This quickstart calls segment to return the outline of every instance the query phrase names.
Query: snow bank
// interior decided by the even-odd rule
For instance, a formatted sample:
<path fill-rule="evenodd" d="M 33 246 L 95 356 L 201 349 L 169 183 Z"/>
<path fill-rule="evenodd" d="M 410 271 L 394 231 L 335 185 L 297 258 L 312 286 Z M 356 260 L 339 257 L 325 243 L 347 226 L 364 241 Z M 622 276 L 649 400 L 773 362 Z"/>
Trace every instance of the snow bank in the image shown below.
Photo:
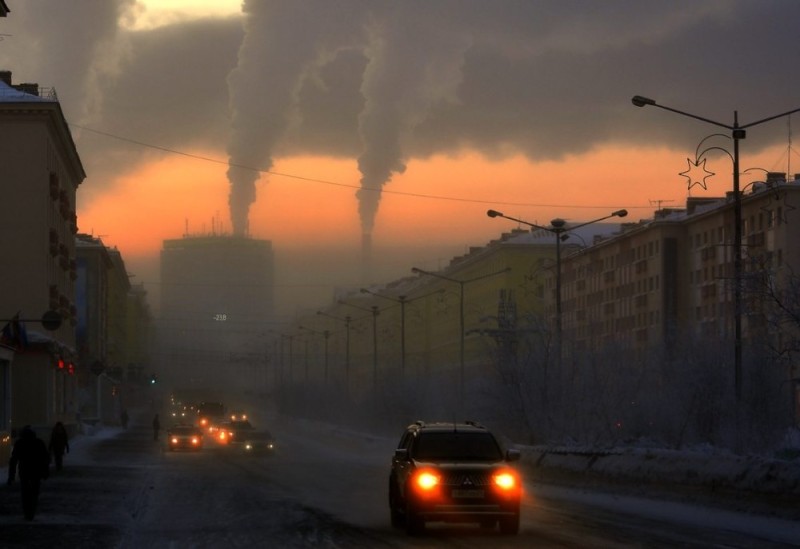
<path fill-rule="evenodd" d="M 605 450 L 586 448 L 554 447 L 520 447 L 523 455 L 522 462 L 544 480 L 550 473 L 562 478 L 566 476 L 590 477 L 616 482 L 656 485 L 703 487 L 713 491 L 744 491 L 761 494 L 774 494 L 782 496 L 800 496 L 800 460 L 769 459 L 755 456 L 741 456 L 712 450 L 704 451 L 675 450 L 644 448 L 616 448 Z"/>

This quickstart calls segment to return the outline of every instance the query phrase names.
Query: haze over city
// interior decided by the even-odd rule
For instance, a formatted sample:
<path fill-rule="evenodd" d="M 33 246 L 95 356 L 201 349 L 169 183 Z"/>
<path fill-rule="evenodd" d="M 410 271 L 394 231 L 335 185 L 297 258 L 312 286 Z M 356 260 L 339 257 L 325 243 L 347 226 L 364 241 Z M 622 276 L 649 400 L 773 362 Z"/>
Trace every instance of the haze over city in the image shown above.
<path fill-rule="evenodd" d="M 15 81 L 55 87 L 88 176 L 77 193 L 79 229 L 119 248 L 134 279 L 158 296 L 158 254 L 163 240 L 188 234 L 243 233 L 274 242 L 279 295 L 304 296 L 276 303 L 282 314 L 329 299 L 334 286 L 381 282 L 409 274 L 412 265 L 436 269 L 468 247 L 481 245 L 514 227 L 485 217 L 487 207 L 543 225 L 558 216 L 577 223 L 625 207 L 632 222 L 650 216 L 657 207 L 681 207 L 688 196 L 721 196 L 730 189 L 730 160 L 721 154 L 706 164 L 716 175 L 690 189 L 680 173 L 713 127 L 667 113 L 633 108 L 630 99 L 635 94 L 730 125 L 736 110 L 742 124 L 797 107 L 796 72 L 785 63 L 799 52 L 794 29 L 800 6 L 785 2 L 695 2 L 684 5 L 654 1 L 465 3 L 456 1 L 420 2 L 188 2 L 97 0 L 70 3 L 30 0 L 13 4 L 13 15 L 0 28 L 0 66 L 13 71 Z M 742 153 L 743 185 L 763 177 L 763 170 L 795 172 L 790 117 L 749 130 Z M 373 266 L 366 281 L 359 265 L 364 234 L 371 235 Z"/>

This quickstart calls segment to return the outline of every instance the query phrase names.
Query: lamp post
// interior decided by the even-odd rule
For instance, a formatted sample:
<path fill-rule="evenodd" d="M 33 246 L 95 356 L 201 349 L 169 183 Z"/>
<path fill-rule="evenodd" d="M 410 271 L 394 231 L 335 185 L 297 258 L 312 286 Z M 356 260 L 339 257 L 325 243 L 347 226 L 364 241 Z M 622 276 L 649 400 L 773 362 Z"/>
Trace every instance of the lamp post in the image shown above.
<path fill-rule="evenodd" d="M 489 209 L 486 215 L 493 218 L 500 217 L 552 233 L 556 238 L 556 311 L 557 363 L 560 365 L 562 358 L 562 336 L 563 326 L 562 322 L 561 261 L 561 240 L 568 238 L 567 233 L 581 227 L 609 219 L 613 217 L 626 217 L 628 213 L 625 209 L 616 210 L 610 214 L 600 218 L 570 226 L 566 226 L 566 221 L 560 218 L 552 219 L 550 227 L 539 225 L 506 215 L 501 212 Z"/>
<path fill-rule="evenodd" d="M 728 124 L 659 104 L 653 99 L 637 95 L 632 97 L 633 106 L 639 107 L 652 106 L 730 130 L 733 143 L 733 187 L 734 209 L 734 352 L 734 362 L 735 394 L 737 401 L 741 399 L 742 386 L 742 331 L 741 326 L 742 310 L 742 291 L 741 287 L 742 271 L 742 235 L 741 204 L 739 158 L 739 141 L 746 138 L 746 128 L 754 126 L 798 112 L 800 108 L 795 109 L 742 125 L 738 122 L 738 111 L 733 112 L 733 124 Z"/>
<path fill-rule="evenodd" d="M 464 280 L 455 279 L 438 273 L 428 271 L 414 267 L 411 268 L 412 272 L 427 275 L 454 283 L 459 284 L 460 288 L 460 308 L 459 312 L 460 326 L 460 368 L 459 391 L 459 399 L 460 405 L 463 411 L 464 395 L 465 357 L 465 317 L 464 313 L 465 289 L 466 284 L 508 272 L 512 268 L 508 267 L 499 271 Z"/>
<path fill-rule="evenodd" d="M 351 318 L 348 314 L 343 318 L 326 313 L 322 311 L 317 311 L 317 315 L 325 316 L 345 323 L 346 339 L 345 345 L 346 349 L 345 356 L 345 386 L 347 392 L 349 389 L 349 381 L 350 359 L 350 328 Z"/>
<path fill-rule="evenodd" d="M 405 305 L 414 301 L 428 297 L 437 293 L 440 293 L 444 290 L 409 299 L 405 295 L 401 295 L 396 298 L 371 291 L 365 288 L 361 288 L 361 293 L 365 293 L 399 303 L 401 310 L 401 373 L 405 375 L 406 359 L 405 328 Z"/>
<path fill-rule="evenodd" d="M 288 377 L 288 381 L 291 386 L 292 381 L 293 359 L 293 342 L 294 334 L 286 334 L 275 332 L 281 339 L 281 369 L 280 380 L 282 386 L 283 384 L 283 365 L 285 353 L 283 349 L 283 340 L 288 340 L 289 344 Z"/>
<path fill-rule="evenodd" d="M 329 330 L 320 331 L 316 330 L 303 326 L 299 326 L 300 329 L 304 329 L 310 332 L 315 334 L 322 335 L 324 339 L 324 381 L 327 385 L 328 379 L 328 341 L 330 334 Z"/>
<path fill-rule="evenodd" d="M 377 386 L 378 356 L 377 345 L 377 317 L 379 313 L 378 306 L 373 305 L 368 309 L 340 300 L 339 299 L 338 303 L 345 305 L 371 313 L 373 320 L 373 386 L 376 390 Z"/>

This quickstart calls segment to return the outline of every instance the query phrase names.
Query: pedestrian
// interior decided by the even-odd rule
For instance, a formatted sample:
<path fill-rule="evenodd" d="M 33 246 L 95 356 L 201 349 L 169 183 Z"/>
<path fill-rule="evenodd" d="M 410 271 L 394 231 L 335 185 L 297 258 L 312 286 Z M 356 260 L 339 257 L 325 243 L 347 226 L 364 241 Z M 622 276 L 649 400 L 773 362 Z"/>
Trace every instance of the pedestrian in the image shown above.
<path fill-rule="evenodd" d="M 65 427 L 61 421 L 57 421 L 52 430 L 48 448 L 54 459 L 56 471 L 61 471 L 63 467 L 63 457 L 65 453 L 69 453 L 68 435 Z"/>
<path fill-rule="evenodd" d="M 123 429 L 127 429 L 128 424 L 129 420 L 129 417 L 127 412 L 126 409 L 123 409 L 120 415 L 120 419 L 121 425 Z"/>
<path fill-rule="evenodd" d="M 44 441 L 38 438 L 30 426 L 26 425 L 22 429 L 19 437 L 13 446 L 9 461 L 8 486 L 12 486 L 18 467 L 20 482 L 23 513 L 26 520 L 33 520 L 37 507 L 40 488 L 40 480 L 49 478 L 49 455 Z"/>
<path fill-rule="evenodd" d="M 160 427 L 159 415 L 155 413 L 155 416 L 153 420 L 154 440 L 158 442 Z"/>

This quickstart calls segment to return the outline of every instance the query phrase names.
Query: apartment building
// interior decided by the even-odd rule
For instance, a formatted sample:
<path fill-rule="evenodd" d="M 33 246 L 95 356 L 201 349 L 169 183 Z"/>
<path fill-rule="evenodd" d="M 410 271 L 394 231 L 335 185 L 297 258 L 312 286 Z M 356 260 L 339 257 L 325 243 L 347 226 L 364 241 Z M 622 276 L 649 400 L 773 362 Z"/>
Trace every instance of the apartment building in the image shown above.
<path fill-rule="evenodd" d="M 76 268 L 75 236 L 77 232 L 76 191 L 86 176 L 79 156 L 54 90 L 41 88 L 35 83 L 13 85 L 10 71 L 0 71 L 0 189 L 4 198 L 0 201 L 0 247 L 6 257 L 0 274 L 0 318 L 7 320 L 18 314 L 27 327 L 27 344 L 16 348 L 13 360 L 1 367 L 0 380 L 6 400 L 2 421 L 6 428 L 18 427 L 25 423 L 49 424 L 57 420 L 68 420 L 74 409 L 74 377 L 68 373 L 77 366 L 75 331 L 76 322 L 75 291 Z M 62 321 L 57 329 L 47 331 L 39 321 L 46 311 L 58 311 Z"/>
<path fill-rule="evenodd" d="M 565 338 L 575 352 L 597 349 L 614 342 L 641 354 L 657 348 L 669 349 L 684 335 L 724 340 L 734 338 L 734 297 L 733 198 L 729 196 L 724 198 L 687 199 L 686 209 L 658 211 L 653 219 L 624 225 L 621 234 L 600 239 L 591 246 L 562 258 L 562 294 Z M 773 273 L 785 282 L 792 267 L 800 264 L 795 240 L 800 229 L 800 217 L 793 204 L 800 204 L 800 183 L 786 180 L 781 173 L 765 182 L 754 185 L 742 197 L 743 315 L 743 340 L 747 342 L 763 337 L 768 319 L 763 298 L 754 291 L 754 277 L 760 273 Z M 552 311 L 554 304 L 550 303 L 545 310 Z M 546 283 L 553 286 L 553 276 Z"/>

